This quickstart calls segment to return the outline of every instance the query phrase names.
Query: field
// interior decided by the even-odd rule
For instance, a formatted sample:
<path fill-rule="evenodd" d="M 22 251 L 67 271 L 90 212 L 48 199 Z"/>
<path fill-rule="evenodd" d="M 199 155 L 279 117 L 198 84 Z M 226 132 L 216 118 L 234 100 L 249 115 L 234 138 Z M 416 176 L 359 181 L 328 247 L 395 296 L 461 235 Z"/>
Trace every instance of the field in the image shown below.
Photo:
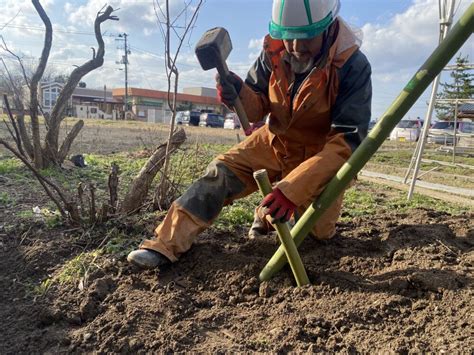
<path fill-rule="evenodd" d="M 180 261 L 162 270 L 140 272 L 127 264 L 125 256 L 152 232 L 165 213 L 148 211 L 87 228 L 77 228 L 63 223 L 39 185 L 26 168 L 0 148 L 0 353 L 63 353 L 238 352 L 362 352 L 385 351 L 401 353 L 429 351 L 470 353 L 474 350 L 473 325 L 474 230 L 472 204 L 451 202 L 417 194 L 411 202 L 406 201 L 406 192 L 381 184 L 359 180 L 346 194 L 344 209 L 334 239 L 324 242 L 306 239 L 299 249 L 312 284 L 296 289 L 290 270 L 286 269 L 269 282 L 259 283 L 257 275 L 279 245 L 274 234 L 255 239 L 246 238 L 254 208 L 261 198 L 255 194 L 226 207 L 215 224 L 198 238 L 193 247 Z M 113 160 L 121 166 L 121 194 L 125 193 L 127 185 L 140 168 L 152 148 L 167 139 L 166 127 L 126 122 L 88 121 L 71 152 L 86 154 L 87 168 L 49 169 L 43 172 L 73 191 L 79 182 L 96 181 L 99 199 L 104 197 L 109 167 Z M 173 156 L 173 176 L 181 192 L 201 173 L 211 158 L 237 142 L 237 131 L 187 127 L 188 142 Z M 403 176 L 414 146 L 409 143 L 386 143 L 368 164 L 370 170 Z M 458 166 L 444 166 L 423 177 L 426 181 L 470 189 L 474 187 L 472 170 Z M 426 158 L 449 161 L 451 157 L 438 153 L 430 146 Z M 474 165 L 474 157 L 457 157 L 457 163 Z M 433 168 L 431 163 L 422 165 L 423 172 Z M 464 202 L 466 198 L 451 196 L 450 200 Z"/>

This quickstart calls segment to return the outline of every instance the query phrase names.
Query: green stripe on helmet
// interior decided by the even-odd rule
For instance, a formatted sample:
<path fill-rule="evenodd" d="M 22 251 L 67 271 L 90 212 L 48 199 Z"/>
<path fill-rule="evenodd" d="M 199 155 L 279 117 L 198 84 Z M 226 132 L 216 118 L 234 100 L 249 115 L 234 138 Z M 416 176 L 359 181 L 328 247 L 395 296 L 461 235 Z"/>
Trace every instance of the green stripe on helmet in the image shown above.
<path fill-rule="evenodd" d="M 308 23 L 311 24 L 313 23 L 312 17 L 311 10 L 309 2 L 309 0 L 304 0 L 304 4 L 305 6 L 306 12 L 308 19 Z M 281 21 L 280 22 L 281 24 Z"/>
<path fill-rule="evenodd" d="M 284 9 L 285 4 L 285 0 L 281 0 L 281 4 L 279 18 L 279 23 L 282 24 L 283 11 Z"/>
<path fill-rule="evenodd" d="M 270 22 L 269 27 L 269 33 L 272 38 L 277 39 L 307 39 L 315 37 L 324 32 L 334 20 L 332 13 L 331 11 L 326 17 L 319 21 L 305 26 L 283 26 L 279 25 L 272 21 Z"/>

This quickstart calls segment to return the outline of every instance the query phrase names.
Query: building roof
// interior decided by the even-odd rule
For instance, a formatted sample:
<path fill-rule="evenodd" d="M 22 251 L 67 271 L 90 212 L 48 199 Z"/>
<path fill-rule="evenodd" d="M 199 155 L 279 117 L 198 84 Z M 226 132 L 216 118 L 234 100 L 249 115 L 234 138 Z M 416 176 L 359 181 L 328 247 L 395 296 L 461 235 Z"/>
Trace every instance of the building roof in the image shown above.
<path fill-rule="evenodd" d="M 154 90 L 135 88 L 128 88 L 128 95 L 131 96 L 145 97 L 157 99 L 161 99 L 166 100 L 169 94 L 165 91 Z M 198 104 L 215 105 L 221 105 L 217 98 L 201 96 L 188 94 L 178 93 L 177 96 L 177 101 L 186 101 Z M 125 88 L 119 88 L 117 89 L 113 89 L 112 94 L 115 97 L 119 96 L 122 97 L 125 95 Z"/>
<path fill-rule="evenodd" d="M 459 110 L 460 112 L 474 114 L 474 103 L 465 103 L 459 106 Z"/>
<path fill-rule="evenodd" d="M 103 100 L 104 96 L 104 90 L 98 89 L 96 89 L 84 88 L 77 87 L 74 89 L 73 96 L 76 97 L 98 98 L 99 98 Z M 105 91 L 105 94 L 106 98 L 112 98 L 112 91 Z"/>

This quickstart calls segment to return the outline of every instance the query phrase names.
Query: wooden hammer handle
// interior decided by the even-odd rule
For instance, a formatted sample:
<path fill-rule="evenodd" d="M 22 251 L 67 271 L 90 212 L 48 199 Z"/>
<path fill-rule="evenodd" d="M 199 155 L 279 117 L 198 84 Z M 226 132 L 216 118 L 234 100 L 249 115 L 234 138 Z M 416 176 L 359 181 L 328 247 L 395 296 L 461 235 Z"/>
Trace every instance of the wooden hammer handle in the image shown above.
<path fill-rule="evenodd" d="M 237 92 L 237 96 L 236 98 L 232 104 L 238 116 L 240 122 L 244 131 L 247 132 L 250 128 L 250 126 L 246 112 L 238 94 Z M 217 69 L 221 78 L 227 78 L 230 73 L 226 63 L 223 59 L 217 67 Z"/>

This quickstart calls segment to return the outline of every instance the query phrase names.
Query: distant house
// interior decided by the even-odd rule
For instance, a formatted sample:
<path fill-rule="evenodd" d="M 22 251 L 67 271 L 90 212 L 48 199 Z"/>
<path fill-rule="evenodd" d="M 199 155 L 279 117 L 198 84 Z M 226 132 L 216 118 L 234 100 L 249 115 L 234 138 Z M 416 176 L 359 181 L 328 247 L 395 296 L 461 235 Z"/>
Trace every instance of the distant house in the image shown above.
<path fill-rule="evenodd" d="M 458 107 L 458 118 L 463 119 L 469 119 L 474 120 L 474 102 L 472 103 L 464 103 Z"/>
<path fill-rule="evenodd" d="M 167 101 L 168 97 L 168 93 L 163 91 L 135 88 L 128 88 L 128 102 L 130 110 L 126 119 L 135 119 L 147 122 L 156 123 L 169 123 L 171 116 Z M 225 108 L 216 97 L 205 96 L 182 93 L 177 93 L 177 106 L 178 110 L 191 110 L 195 111 L 223 113 Z M 113 89 L 113 98 L 121 102 L 125 101 L 125 88 Z"/>
<path fill-rule="evenodd" d="M 123 104 L 112 97 L 112 91 L 105 90 L 76 87 L 68 103 L 66 111 L 66 115 L 81 118 L 101 118 L 116 119 L 118 115 L 118 107 Z M 50 114 L 65 84 L 56 82 L 40 83 L 39 90 L 39 101 L 43 111 Z"/>
<path fill-rule="evenodd" d="M 38 95 L 39 94 L 38 100 L 44 112 L 50 113 L 56 103 L 58 97 L 64 85 L 64 84 L 56 82 L 46 82 L 39 85 Z"/>
<path fill-rule="evenodd" d="M 217 91 L 215 88 L 199 87 L 188 87 L 183 89 L 183 93 L 185 94 L 189 94 L 193 95 L 210 97 L 217 98 Z"/>
<path fill-rule="evenodd" d="M 80 118 L 108 118 L 117 119 L 119 108 L 123 103 L 113 98 L 112 91 L 84 88 L 77 87 L 74 91 L 71 100 L 72 116 Z"/>

